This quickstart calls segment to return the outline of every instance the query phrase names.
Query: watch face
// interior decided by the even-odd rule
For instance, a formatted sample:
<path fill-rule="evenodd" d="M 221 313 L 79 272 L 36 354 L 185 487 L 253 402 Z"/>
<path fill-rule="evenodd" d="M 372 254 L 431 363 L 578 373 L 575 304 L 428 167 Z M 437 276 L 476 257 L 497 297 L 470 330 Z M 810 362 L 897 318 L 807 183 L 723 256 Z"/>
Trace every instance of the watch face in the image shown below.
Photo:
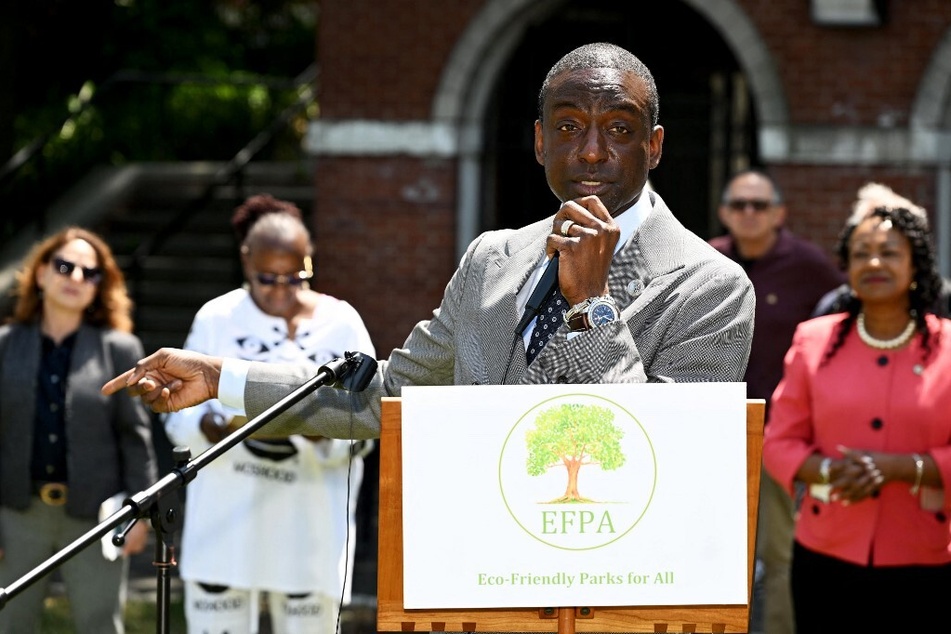
<path fill-rule="evenodd" d="M 615 311 L 610 305 L 603 303 L 598 303 L 593 306 L 589 314 L 590 323 L 594 326 L 596 326 L 612 322 L 617 318 Z"/>

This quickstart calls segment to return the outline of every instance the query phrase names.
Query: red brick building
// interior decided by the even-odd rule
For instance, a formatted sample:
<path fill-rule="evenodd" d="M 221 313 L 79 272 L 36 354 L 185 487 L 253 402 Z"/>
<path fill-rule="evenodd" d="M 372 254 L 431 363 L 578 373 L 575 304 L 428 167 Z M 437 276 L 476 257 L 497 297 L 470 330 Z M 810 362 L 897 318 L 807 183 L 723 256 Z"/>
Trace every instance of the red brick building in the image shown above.
<path fill-rule="evenodd" d="M 650 180 L 684 224 L 705 238 L 719 232 L 714 211 L 723 181 L 732 170 L 749 165 L 766 167 L 778 180 L 790 210 L 789 228 L 831 250 L 858 186 L 870 180 L 882 181 L 926 207 L 933 216 L 942 272 L 948 275 L 951 256 L 951 1 L 939 0 L 525 0 L 321 0 L 317 42 L 319 117 L 312 122 L 305 145 L 315 159 L 316 200 L 312 220 L 316 230 L 319 288 L 351 301 L 364 315 L 382 358 L 402 342 L 414 323 L 431 315 L 465 245 L 482 230 L 521 225 L 554 212 L 558 206 L 531 151 L 538 88 L 550 65 L 571 48 L 590 41 L 614 41 L 638 55 L 654 73 L 660 93 L 660 119 L 666 130 L 663 159 Z"/>

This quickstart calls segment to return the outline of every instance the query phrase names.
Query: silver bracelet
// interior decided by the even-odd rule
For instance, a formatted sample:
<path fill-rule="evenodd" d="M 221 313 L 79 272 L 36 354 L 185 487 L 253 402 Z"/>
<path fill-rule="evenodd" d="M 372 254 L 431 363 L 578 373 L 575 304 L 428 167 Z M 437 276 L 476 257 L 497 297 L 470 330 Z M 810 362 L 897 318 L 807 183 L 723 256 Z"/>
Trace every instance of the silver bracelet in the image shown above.
<path fill-rule="evenodd" d="M 911 495 L 917 495 L 919 491 L 923 475 L 923 470 L 924 464 L 922 456 L 917 453 L 913 453 L 912 457 L 915 462 L 916 475 L 914 483 L 909 491 Z"/>
<path fill-rule="evenodd" d="M 830 479 L 830 469 L 832 460 L 831 457 L 826 456 L 821 461 L 818 473 L 819 473 L 819 483 L 824 485 L 829 483 Z"/>

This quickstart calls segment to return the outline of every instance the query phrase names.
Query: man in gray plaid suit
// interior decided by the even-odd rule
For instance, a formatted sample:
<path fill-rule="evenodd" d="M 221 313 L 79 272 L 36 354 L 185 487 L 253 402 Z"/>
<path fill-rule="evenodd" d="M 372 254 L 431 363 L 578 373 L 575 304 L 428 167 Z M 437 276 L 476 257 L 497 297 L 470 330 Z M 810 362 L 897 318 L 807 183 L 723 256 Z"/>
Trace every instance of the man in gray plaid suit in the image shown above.
<path fill-rule="evenodd" d="M 342 438 L 371 438 L 379 436 L 381 397 L 398 396 L 405 385 L 443 385 L 732 381 L 743 381 L 753 332 L 754 298 L 752 286 L 742 269 L 687 229 L 674 216 L 659 195 L 647 188 L 648 174 L 660 161 L 665 130 L 658 123 L 658 96 L 652 73 L 632 53 L 611 44 L 595 43 L 571 51 L 552 67 L 540 90 L 534 152 L 560 205 L 555 215 L 520 229 L 485 232 L 471 243 L 446 288 L 444 298 L 431 319 L 417 323 L 404 344 L 379 364 L 368 388 L 357 393 L 323 386 L 268 424 L 268 434 L 312 434 Z M 303 368 L 209 357 L 181 350 L 161 349 L 103 387 L 107 394 L 126 388 L 159 412 L 173 411 L 214 397 L 255 417 L 312 376 Z M 534 291 L 550 262 L 559 262 L 551 309 L 540 307 Z M 535 322 L 554 331 L 537 342 Z"/>

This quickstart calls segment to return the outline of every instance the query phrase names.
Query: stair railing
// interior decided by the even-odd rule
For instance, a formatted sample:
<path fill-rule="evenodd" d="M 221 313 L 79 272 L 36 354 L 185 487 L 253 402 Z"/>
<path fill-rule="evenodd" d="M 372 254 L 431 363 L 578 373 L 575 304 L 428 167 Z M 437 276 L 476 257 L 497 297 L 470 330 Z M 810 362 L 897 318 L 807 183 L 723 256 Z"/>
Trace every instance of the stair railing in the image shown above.
<path fill-rule="evenodd" d="M 269 145 L 280 132 L 287 128 L 296 116 L 312 104 L 315 98 L 314 88 L 318 73 L 317 65 L 313 64 L 294 79 L 298 95 L 296 100 L 286 108 L 264 129 L 253 138 L 213 174 L 199 195 L 185 204 L 175 215 L 135 249 L 127 275 L 127 281 L 135 307 L 140 305 L 144 274 L 149 258 L 156 254 L 169 239 L 185 231 L 188 223 L 210 205 L 221 188 L 234 184 L 240 199 L 245 171 L 256 155 Z"/>
<path fill-rule="evenodd" d="M 95 102 L 99 102 L 118 85 L 135 83 L 155 85 L 162 84 L 222 84 L 222 79 L 202 75 L 169 73 L 161 74 L 149 73 L 133 70 L 121 70 L 106 79 L 97 90 L 82 88 L 70 107 L 70 112 L 61 123 L 35 138 L 19 150 L 0 167 L 0 187 L 12 181 L 29 165 L 35 166 L 38 173 L 43 173 L 44 158 L 43 151 L 59 131 L 78 120 Z M 271 88 L 294 89 L 298 95 L 297 100 L 287 108 L 264 130 L 258 134 L 235 155 L 223 169 L 233 171 L 240 170 L 283 129 L 287 127 L 291 118 L 314 101 L 314 85 L 318 75 L 317 64 L 313 63 L 292 80 L 267 78 L 229 79 L 228 85 L 264 85 Z M 44 234 L 47 227 L 46 209 L 42 207 L 21 208 L 8 206 L 4 213 L 0 241 L 8 239 L 32 224 L 38 236 Z M 234 181 L 234 177 L 221 172 L 215 178 L 231 178 L 225 183 Z"/>

